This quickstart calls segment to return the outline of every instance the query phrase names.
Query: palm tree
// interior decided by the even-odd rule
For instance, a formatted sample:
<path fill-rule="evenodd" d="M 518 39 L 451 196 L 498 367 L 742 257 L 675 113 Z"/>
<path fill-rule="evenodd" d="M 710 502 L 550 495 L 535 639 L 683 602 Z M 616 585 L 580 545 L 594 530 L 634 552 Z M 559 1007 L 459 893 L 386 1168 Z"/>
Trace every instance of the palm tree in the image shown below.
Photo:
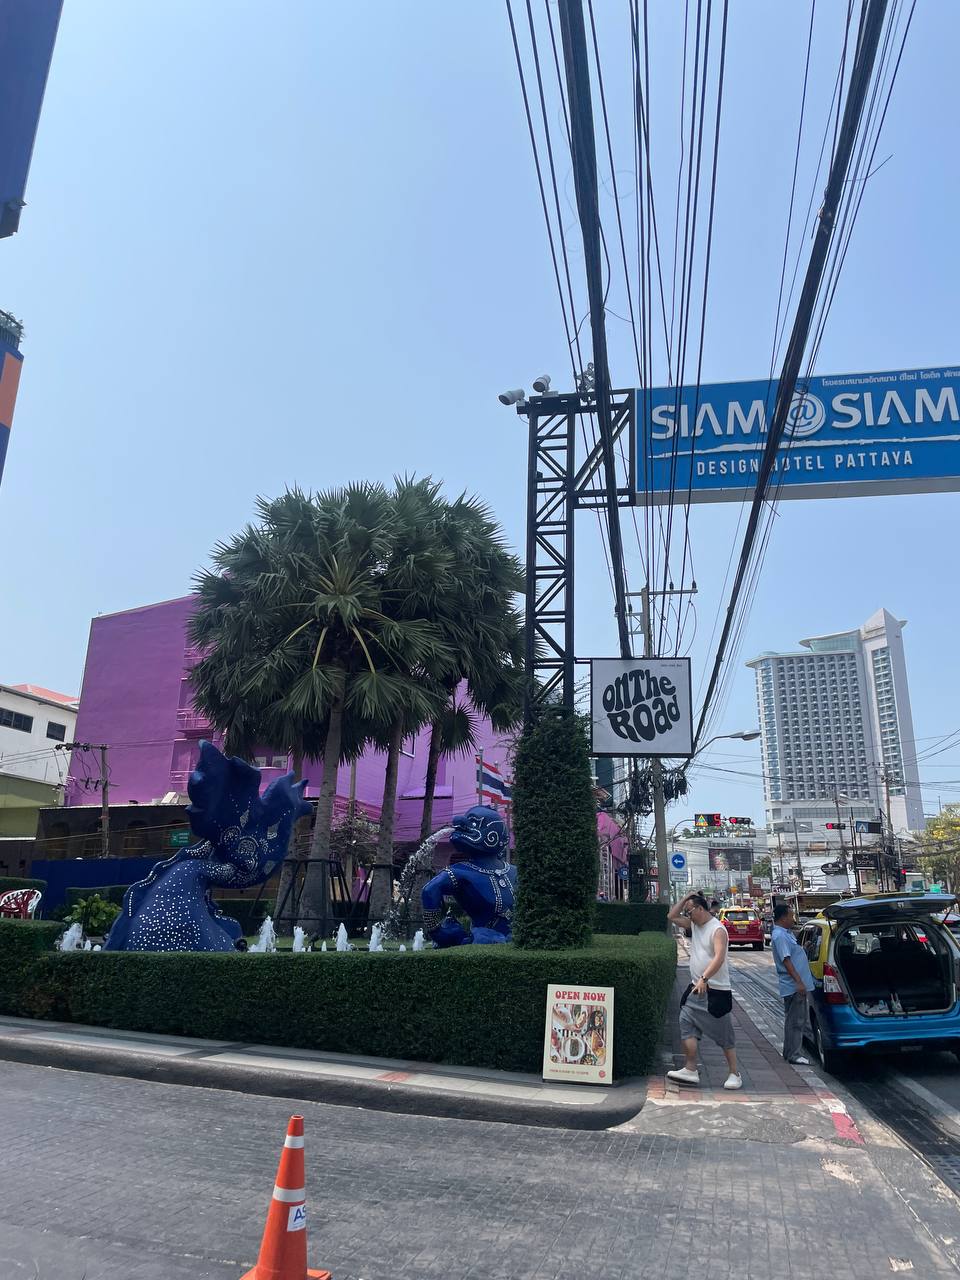
<path fill-rule="evenodd" d="M 478 499 L 462 495 L 446 507 L 437 535 L 453 556 L 453 579 L 438 601 L 435 620 L 456 660 L 453 668 L 443 681 L 446 696 L 441 712 L 432 720 L 421 825 L 421 840 L 430 835 L 439 759 L 446 752 L 462 753 L 475 746 L 473 722 L 457 692 L 463 684 L 474 708 L 489 718 L 495 731 L 506 732 L 519 724 L 522 707 L 523 669 L 523 621 L 514 601 L 524 588 L 523 568 L 507 547 L 500 529 L 486 506 Z"/>
<path fill-rule="evenodd" d="M 407 625 L 418 620 L 425 621 L 442 637 L 442 629 L 436 624 L 441 599 L 452 587 L 453 556 L 438 533 L 447 506 L 440 495 L 441 485 L 429 478 L 396 478 L 392 504 L 396 523 L 391 554 L 384 568 L 383 611 Z M 402 742 L 441 713 L 445 696 L 443 682 L 455 669 L 454 655 L 447 645 L 443 654 L 437 651 L 427 665 L 417 650 L 396 654 L 396 665 L 406 679 L 406 697 L 374 739 L 386 751 L 384 786 L 379 828 L 378 865 L 380 874 L 374 874 L 370 899 L 370 918 L 384 919 L 392 901 L 392 876 L 398 773 Z"/>
<path fill-rule="evenodd" d="M 404 712 L 411 697 L 409 672 L 443 664 L 448 656 L 438 628 L 426 621 L 389 616 L 384 607 L 384 571 L 392 553 L 398 525 L 391 496 L 382 485 L 357 484 L 312 496 L 295 489 L 274 500 L 258 500 L 259 524 L 216 548 L 211 578 L 228 579 L 214 584 L 202 575 L 198 586 L 210 599 L 212 620 L 191 629 L 196 642 L 218 647 L 222 631 L 231 635 L 216 663 L 222 679 L 218 696 L 202 697 L 218 725 L 244 743 L 266 731 L 292 743 L 294 730 L 300 731 L 304 755 L 323 758 L 324 769 L 310 851 L 311 859 L 324 858 L 328 852 L 338 768 L 376 729 Z M 325 877 L 310 865 L 299 910 L 304 918 L 318 920 L 324 907 Z M 237 672 L 226 672 L 232 658 L 238 662 Z M 203 689 L 205 677 L 201 670 L 197 681 Z"/>

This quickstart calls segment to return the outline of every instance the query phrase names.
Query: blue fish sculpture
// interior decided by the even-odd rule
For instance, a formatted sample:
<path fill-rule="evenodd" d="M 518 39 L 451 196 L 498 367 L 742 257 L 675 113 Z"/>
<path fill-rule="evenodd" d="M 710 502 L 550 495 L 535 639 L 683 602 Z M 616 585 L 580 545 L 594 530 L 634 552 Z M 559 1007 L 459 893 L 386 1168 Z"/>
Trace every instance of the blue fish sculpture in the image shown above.
<path fill-rule="evenodd" d="M 219 911 L 210 894 L 210 887 L 244 889 L 267 880 L 284 860 L 295 822 L 312 808 L 303 796 L 304 783 L 294 783 L 292 772 L 272 782 L 260 796 L 260 770 L 238 758 L 225 756 L 206 740 L 200 744 L 199 761 L 187 784 L 191 803 L 186 810 L 190 825 L 199 842 L 156 864 L 146 878 L 127 889 L 121 910 L 104 944 L 105 951 L 232 951 L 243 932 L 239 923 Z"/>

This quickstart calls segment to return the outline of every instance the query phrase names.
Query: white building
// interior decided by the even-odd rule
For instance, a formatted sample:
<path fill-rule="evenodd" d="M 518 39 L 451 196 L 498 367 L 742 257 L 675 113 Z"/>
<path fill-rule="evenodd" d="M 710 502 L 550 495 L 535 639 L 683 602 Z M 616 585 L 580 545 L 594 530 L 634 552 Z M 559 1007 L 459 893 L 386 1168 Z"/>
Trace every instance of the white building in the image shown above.
<path fill-rule="evenodd" d="M 902 637 L 903 623 L 882 608 L 858 629 L 800 641 L 805 653 L 765 653 L 746 664 L 755 670 L 760 722 L 767 826 L 771 832 L 781 832 L 784 846 L 800 843 L 813 851 L 839 845 L 841 834 L 849 847 L 856 820 L 878 821 L 888 808 L 894 835 L 923 828 L 923 814 Z M 825 824 L 838 822 L 838 804 L 844 831 L 828 830 Z"/>
<path fill-rule="evenodd" d="M 33 685 L 0 685 L 0 773 L 15 778 L 56 785 L 66 778 L 69 765 L 69 752 L 55 750 L 57 743 L 72 742 L 77 714 L 78 699 Z"/>

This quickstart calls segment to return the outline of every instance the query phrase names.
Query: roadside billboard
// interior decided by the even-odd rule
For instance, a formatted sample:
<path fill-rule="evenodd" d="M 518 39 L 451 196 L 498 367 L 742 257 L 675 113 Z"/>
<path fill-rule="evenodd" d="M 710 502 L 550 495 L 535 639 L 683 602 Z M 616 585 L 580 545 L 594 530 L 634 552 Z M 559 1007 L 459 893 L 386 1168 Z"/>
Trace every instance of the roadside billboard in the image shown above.
<path fill-rule="evenodd" d="M 753 866 L 753 847 L 725 845 L 721 846 L 711 845 L 708 849 L 708 862 L 710 871 L 751 871 Z"/>
<path fill-rule="evenodd" d="M 35 137 L 63 0 L 0 0 L 0 238 L 12 235 L 18 228 Z"/>
<path fill-rule="evenodd" d="M 903 370 L 809 378 L 797 386 L 772 479 L 782 498 L 839 497 L 960 490 L 960 366 L 943 368 Z M 671 488 L 685 501 L 689 490 L 692 502 L 739 502 L 751 500 L 776 399 L 777 379 L 661 388 L 637 392 L 638 441 L 636 450 L 638 498 L 650 493 L 653 502 L 668 502 Z"/>
<path fill-rule="evenodd" d="M 595 658 L 591 660 L 591 756 L 690 756 L 693 749 L 691 662 L 685 658 Z"/>

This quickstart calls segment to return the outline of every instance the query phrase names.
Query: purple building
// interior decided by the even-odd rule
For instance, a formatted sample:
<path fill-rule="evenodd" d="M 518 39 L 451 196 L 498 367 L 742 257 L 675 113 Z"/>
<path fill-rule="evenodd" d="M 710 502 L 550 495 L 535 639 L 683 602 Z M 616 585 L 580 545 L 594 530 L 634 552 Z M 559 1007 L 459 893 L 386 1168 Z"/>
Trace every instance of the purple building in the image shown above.
<path fill-rule="evenodd" d="M 218 741 L 208 721 L 194 710 L 189 672 L 199 655 L 188 643 L 186 625 L 193 607 L 193 596 L 186 597 L 97 617 L 92 621 L 75 733 L 78 742 L 107 743 L 111 804 L 153 803 L 171 792 L 184 793 L 202 736 Z M 400 762 L 395 837 L 398 842 L 417 839 L 420 827 L 429 740 L 428 729 L 405 742 Z M 477 765 L 473 753 L 462 758 L 441 758 L 434 804 L 433 829 L 448 824 L 451 817 L 477 802 Z M 351 796 L 373 817 L 379 814 L 383 793 L 384 754 L 370 750 L 354 766 L 340 766 L 337 782 L 337 809 L 344 812 Z M 67 806 L 96 803 L 89 753 L 73 752 L 65 799 Z M 508 775 L 509 742 L 479 717 L 477 734 L 484 761 Z M 264 785 L 289 768 L 287 755 L 266 750 L 255 762 L 262 768 Z M 316 796 L 323 776 L 323 763 L 306 762 L 307 794 Z"/>

